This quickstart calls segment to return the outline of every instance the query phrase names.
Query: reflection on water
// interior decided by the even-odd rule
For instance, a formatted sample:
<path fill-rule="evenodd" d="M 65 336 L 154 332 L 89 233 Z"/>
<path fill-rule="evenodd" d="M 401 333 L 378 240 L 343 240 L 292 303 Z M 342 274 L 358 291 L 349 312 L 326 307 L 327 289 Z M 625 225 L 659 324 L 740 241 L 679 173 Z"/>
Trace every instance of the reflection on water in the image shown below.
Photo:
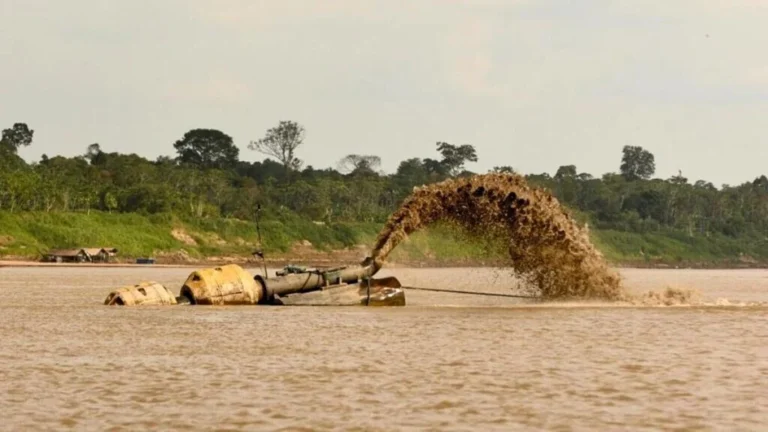
<path fill-rule="evenodd" d="M 411 429 L 490 430 L 531 429 L 590 430 L 660 428 L 759 430 L 768 422 L 768 307 L 743 305 L 768 302 L 768 271 L 623 271 L 628 286 L 639 292 L 671 285 L 698 289 L 706 302 L 716 304 L 718 297 L 743 306 L 717 307 L 617 307 L 605 304 L 521 304 L 519 300 L 410 291 L 406 308 L 155 307 L 123 308 L 101 306 L 110 289 L 149 278 L 164 283 L 176 293 L 190 269 L 4 269 L 0 269 L 0 401 L 6 430 L 137 428 L 188 429 L 276 429 L 285 428 L 373 430 Z M 407 285 L 505 292 L 516 285 L 504 272 L 456 269 L 436 270 L 387 270 Z"/>

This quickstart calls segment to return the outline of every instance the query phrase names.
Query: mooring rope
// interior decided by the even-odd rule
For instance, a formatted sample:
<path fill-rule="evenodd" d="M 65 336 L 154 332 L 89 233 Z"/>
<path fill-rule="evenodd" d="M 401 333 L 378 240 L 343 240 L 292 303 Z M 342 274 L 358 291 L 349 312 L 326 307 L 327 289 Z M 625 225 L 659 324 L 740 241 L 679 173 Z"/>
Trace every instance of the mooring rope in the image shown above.
<path fill-rule="evenodd" d="M 534 299 L 540 300 L 542 298 L 538 296 L 528 295 L 505 294 L 499 293 L 480 292 L 457 290 L 452 290 L 432 288 L 416 287 L 408 286 L 404 286 L 401 288 L 408 290 L 408 289 L 412 290 L 427 291 L 448 293 L 461 294 L 484 296 L 501 297 L 513 298 Z"/>
<path fill-rule="evenodd" d="M 366 278 L 367 282 L 367 289 L 366 306 L 369 306 L 370 304 L 370 296 L 371 282 L 371 278 L 369 277 Z"/>

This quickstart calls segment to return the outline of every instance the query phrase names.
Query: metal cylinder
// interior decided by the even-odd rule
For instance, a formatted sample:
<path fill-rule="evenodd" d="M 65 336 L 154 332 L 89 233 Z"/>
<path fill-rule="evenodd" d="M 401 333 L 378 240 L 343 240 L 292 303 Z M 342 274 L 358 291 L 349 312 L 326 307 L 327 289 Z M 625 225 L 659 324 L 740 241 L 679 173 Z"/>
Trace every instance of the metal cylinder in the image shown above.
<path fill-rule="evenodd" d="M 149 282 L 141 283 L 133 286 L 129 286 L 118 289 L 110 293 L 103 303 L 106 305 L 128 306 L 149 305 L 173 305 L 177 304 L 176 297 L 164 286 L 156 282 Z"/>
<path fill-rule="evenodd" d="M 255 279 L 261 286 L 262 295 L 262 299 L 268 302 L 276 295 L 281 296 L 296 293 L 312 291 L 321 288 L 324 284 L 324 280 L 321 273 L 311 273 L 292 274 L 266 279 L 258 274 Z"/>
<path fill-rule="evenodd" d="M 353 283 L 359 282 L 359 281 L 368 277 L 372 276 L 373 269 L 370 265 L 366 267 L 357 265 L 358 266 L 351 266 L 342 268 L 335 270 L 331 270 L 324 273 L 325 278 L 328 284 Z"/>
<path fill-rule="evenodd" d="M 259 303 L 262 297 L 262 289 L 250 274 L 237 265 L 232 264 L 219 267 L 199 270 L 192 273 L 185 282 L 181 289 L 180 295 L 187 298 L 191 304 L 208 305 L 231 305 L 254 304 Z"/>
<path fill-rule="evenodd" d="M 267 279 L 260 275 L 256 276 L 255 280 L 262 286 L 262 302 L 271 303 L 275 296 L 281 296 L 318 290 L 324 287 L 335 285 L 356 283 L 363 279 L 370 277 L 377 272 L 380 266 L 371 259 L 366 259 L 362 265 L 349 266 L 310 272 L 285 275 Z"/>

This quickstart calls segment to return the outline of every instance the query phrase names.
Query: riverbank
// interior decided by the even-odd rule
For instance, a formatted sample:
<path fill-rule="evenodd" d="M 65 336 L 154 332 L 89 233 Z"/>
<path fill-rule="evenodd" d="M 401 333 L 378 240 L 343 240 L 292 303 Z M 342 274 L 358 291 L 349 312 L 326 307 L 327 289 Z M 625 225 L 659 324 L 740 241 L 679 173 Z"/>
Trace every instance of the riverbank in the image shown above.
<path fill-rule="evenodd" d="M 265 264 L 261 261 L 255 261 L 246 257 L 231 257 L 227 259 L 205 259 L 181 262 L 177 261 L 167 261 L 150 264 L 139 264 L 135 262 L 87 263 L 57 263 L 36 261 L 20 259 L 0 259 L 0 267 L 29 268 L 39 267 L 44 268 L 195 268 L 217 266 L 229 264 L 236 264 L 246 267 L 260 268 Z M 618 270 L 625 269 L 674 270 L 682 269 L 703 270 L 725 270 L 768 269 L 767 263 L 721 262 L 684 262 L 680 263 L 648 262 L 626 262 L 624 263 L 611 263 L 611 267 Z M 510 266 L 502 260 L 487 260 L 483 261 L 467 260 L 456 260 L 444 261 L 432 260 L 428 261 L 388 262 L 384 265 L 390 269 L 405 268 L 497 268 Z M 338 265 L 351 265 L 358 264 L 361 260 L 303 259 L 298 256 L 291 258 L 266 259 L 266 266 L 271 269 L 280 268 L 291 264 L 306 265 L 312 267 L 330 267 Z"/>
<path fill-rule="evenodd" d="M 148 215 L 95 212 L 89 213 L 0 213 L 0 266 L 40 266 L 44 253 L 51 249 L 89 247 L 114 247 L 118 249 L 116 266 L 135 266 L 136 257 L 150 257 L 156 259 L 154 266 L 197 267 L 233 262 L 248 265 L 261 265 L 251 253 L 260 248 L 265 251 L 268 266 L 279 267 L 288 264 L 304 264 L 318 266 L 359 263 L 367 256 L 381 226 L 373 222 L 328 224 L 306 220 L 290 213 L 261 222 L 262 245 L 254 223 L 226 218 L 186 220 L 167 214 Z M 590 237 L 612 266 L 620 268 L 691 268 L 714 269 L 768 268 L 768 238 L 736 238 L 720 236 L 692 236 L 676 232 L 636 233 L 592 228 Z M 418 268 L 463 267 L 496 267 L 505 265 L 504 252 L 498 245 L 482 244 L 446 226 L 437 226 L 415 234 L 397 248 L 389 258 L 389 266 Z"/>

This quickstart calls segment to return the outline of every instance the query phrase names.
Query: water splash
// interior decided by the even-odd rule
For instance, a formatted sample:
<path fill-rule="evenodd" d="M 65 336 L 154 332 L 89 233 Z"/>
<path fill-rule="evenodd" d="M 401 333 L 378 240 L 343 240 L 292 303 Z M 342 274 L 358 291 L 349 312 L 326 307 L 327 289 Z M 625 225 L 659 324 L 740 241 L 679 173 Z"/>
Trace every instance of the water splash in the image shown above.
<path fill-rule="evenodd" d="M 634 305 L 645 306 L 670 306 L 693 305 L 699 305 L 703 304 L 701 294 L 698 290 L 676 287 L 669 287 L 660 291 L 649 291 L 641 295 L 627 296 L 626 300 L 630 302 Z"/>
<path fill-rule="evenodd" d="M 455 223 L 471 235 L 492 238 L 505 246 L 511 265 L 519 276 L 538 289 L 544 298 L 599 298 L 615 300 L 624 299 L 627 295 L 622 288 L 619 275 L 610 269 L 600 253 L 589 240 L 588 233 L 567 214 L 557 200 L 546 191 L 529 186 L 523 177 L 515 174 L 494 173 L 450 180 L 418 188 L 409 196 L 398 210 L 391 215 L 378 237 L 371 256 L 379 262 L 383 262 L 395 247 L 409 235 L 439 221 Z"/>

